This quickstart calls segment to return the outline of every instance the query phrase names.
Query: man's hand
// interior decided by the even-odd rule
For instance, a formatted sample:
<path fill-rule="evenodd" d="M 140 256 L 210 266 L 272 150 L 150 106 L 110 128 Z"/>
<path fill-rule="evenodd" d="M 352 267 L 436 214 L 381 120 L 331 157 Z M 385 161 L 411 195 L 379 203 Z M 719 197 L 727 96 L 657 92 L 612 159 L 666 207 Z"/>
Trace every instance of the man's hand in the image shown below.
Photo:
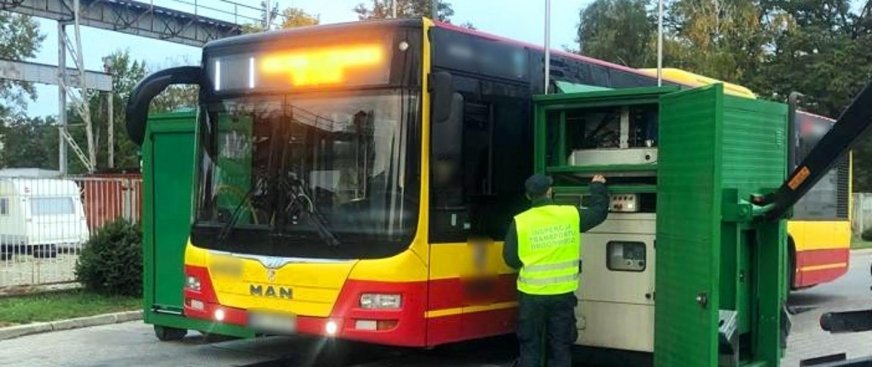
<path fill-rule="evenodd" d="M 606 178 L 602 175 L 596 175 L 592 178 L 591 183 L 600 183 L 605 184 L 606 182 Z"/>

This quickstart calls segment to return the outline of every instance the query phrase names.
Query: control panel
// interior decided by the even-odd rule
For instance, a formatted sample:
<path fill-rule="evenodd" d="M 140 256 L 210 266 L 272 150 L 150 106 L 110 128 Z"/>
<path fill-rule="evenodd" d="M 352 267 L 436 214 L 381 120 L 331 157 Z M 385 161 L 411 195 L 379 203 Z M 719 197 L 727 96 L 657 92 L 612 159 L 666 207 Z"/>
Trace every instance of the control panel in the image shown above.
<path fill-rule="evenodd" d="M 611 241 L 607 243 L 607 269 L 614 271 L 633 271 L 640 272 L 645 270 L 647 261 L 646 246 L 644 242 L 624 241 Z"/>
<path fill-rule="evenodd" d="M 640 209 L 639 194 L 616 194 L 610 196 L 609 210 L 612 212 L 638 212 Z"/>

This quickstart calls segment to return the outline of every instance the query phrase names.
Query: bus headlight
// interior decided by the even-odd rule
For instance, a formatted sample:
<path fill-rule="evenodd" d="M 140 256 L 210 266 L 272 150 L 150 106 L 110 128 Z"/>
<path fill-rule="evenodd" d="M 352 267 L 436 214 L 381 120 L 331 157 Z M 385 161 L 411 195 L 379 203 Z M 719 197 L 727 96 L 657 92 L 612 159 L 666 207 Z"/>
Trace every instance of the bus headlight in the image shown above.
<path fill-rule="evenodd" d="M 201 289 L 201 283 L 199 278 L 195 276 L 188 275 L 186 278 L 185 287 L 186 289 L 199 292 Z"/>
<path fill-rule="evenodd" d="M 367 309 L 399 309 L 402 305 L 402 296 L 398 294 L 384 294 L 366 293 L 361 295 L 360 300 L 360 307 Z"/>
<path fill-rule="evenodd" d="M 325 324 L 325 331 L 328 336 L 335 336 L 338 330 L 338 325 L 335 321 L 331 320 Z"/>

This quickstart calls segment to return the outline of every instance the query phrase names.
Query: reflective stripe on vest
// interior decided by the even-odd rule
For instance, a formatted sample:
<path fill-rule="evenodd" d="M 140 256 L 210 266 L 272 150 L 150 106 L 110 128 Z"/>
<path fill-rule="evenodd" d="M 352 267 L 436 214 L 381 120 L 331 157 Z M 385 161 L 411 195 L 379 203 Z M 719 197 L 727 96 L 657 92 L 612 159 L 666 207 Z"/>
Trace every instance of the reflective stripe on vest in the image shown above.
<path fill-rule="evenodd" d="M 542 295 L 552 295 L 574 292 L 579 286 L 578 261 L 581 257 L 580 222 L 578 209 L 572 206 L 547 205 L 530 209 L 516 216 L 515 220 L 518 242 L 518 254 L 523 265 L 519 273 L 517 284 L 518 290 L 527 294 Z"/>

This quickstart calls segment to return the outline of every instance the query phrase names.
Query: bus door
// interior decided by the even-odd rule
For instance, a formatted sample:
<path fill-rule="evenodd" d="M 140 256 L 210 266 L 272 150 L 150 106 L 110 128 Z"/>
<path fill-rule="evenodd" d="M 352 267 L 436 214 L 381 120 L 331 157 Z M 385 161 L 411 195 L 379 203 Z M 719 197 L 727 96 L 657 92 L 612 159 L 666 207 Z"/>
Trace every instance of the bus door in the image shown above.
<path fill-rule="evenodd" d="M 519 173 L 525 177 L 529 174 L 523 158 L 515 159 L 514 154 L 527 158 L 529 155 L 520 143 L 510 138 L 502 139 L 500 134 L 518 132 L 511 137 L 518 138 L 522 136 L 524 114 L 519 110 L 524 102 L 514 99 L 465 91 L 456 94 L 462 97 L 462 117 L 456 131 L 461 140 L 450 145 L 458 151 L 453 154 L 434 154 L 430 160 L 432 181 L 430 216 L 431 268 L 430 310 L 452 308 L 454 330 L 452 336 L 460 340 L 509 333 L 514 329 L 516 310 L 515 273 L 505 265 L 502 256 L 502 239 L 513 215 L 522 210 L 517 201 L 522 201 L 523 179 L 509 176 Z M 468 79 L 463 84 L 477 83 Z M 503 90 L 491 87 L 486 90 Z M 455 75 L 455 81 L 463 79 Z"/>

